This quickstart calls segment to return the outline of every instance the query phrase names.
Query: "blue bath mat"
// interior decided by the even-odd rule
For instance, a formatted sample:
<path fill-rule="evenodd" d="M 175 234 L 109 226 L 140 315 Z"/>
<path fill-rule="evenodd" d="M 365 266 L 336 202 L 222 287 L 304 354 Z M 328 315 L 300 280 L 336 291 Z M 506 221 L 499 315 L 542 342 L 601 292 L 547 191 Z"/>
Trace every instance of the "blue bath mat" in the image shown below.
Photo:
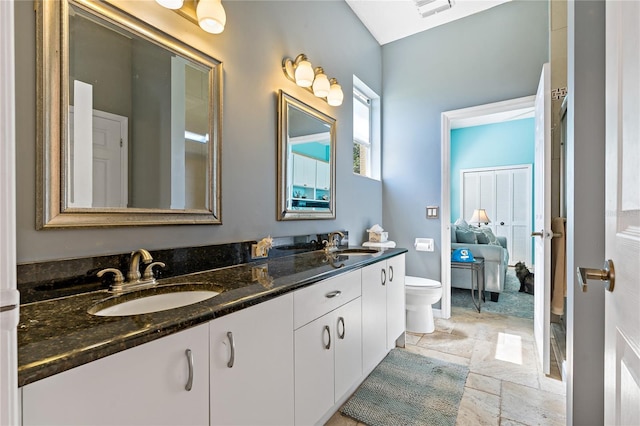
<path fill-rule="evenodd" d="M 393 349 L 387 356 L 371 373 L 341 409 L 342 413 L 370 426 L 415 425 L 455 425 L 459 406 L 469 369 L 465 366 L 422 356 L 402 349 Z"/>

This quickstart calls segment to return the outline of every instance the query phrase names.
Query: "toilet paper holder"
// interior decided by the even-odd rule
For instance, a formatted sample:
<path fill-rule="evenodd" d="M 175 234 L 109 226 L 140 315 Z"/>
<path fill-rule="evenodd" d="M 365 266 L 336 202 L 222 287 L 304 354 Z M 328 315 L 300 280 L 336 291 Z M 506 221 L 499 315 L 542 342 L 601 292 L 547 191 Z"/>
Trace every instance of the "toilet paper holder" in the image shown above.
<path fill-rule="evenodd" d="M 434 250 L 434 239 L 432 238 L 416 238 L 414 244 L 416 251 L 428 251 L 433 252 Z"/>

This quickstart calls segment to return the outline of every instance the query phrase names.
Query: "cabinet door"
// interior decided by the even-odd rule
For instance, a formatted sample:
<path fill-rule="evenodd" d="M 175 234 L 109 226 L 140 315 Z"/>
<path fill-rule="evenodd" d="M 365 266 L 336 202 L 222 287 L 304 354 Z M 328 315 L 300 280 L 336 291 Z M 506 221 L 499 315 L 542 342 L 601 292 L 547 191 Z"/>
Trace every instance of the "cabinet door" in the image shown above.
<path fill-rule="evenodd" d="M 208 374 L 208 324 L 204 324 L 89 363 L 24 386 L 22 395 L 23 411 L 23 425 L 205 425 L 209 423 Z M 192 387 L 189 391 L 185 389 L 189 374 L 189 363 L 185 352 L 187 348 L 191 350 L 193 373 Z"/>
<path fill-rule="evenodd" d="M 353 385 L 362 375 L 362 321 L 361 298 L 357 298 L 334 311 L 335 339 L 334 353 L 335 365 L 335 395 L 334 402 L 337 402 Z"/>
<path fill-rule="evenodd" d="M 296 330 L 295 335 L 295 425 L 313 425 L 334 405 L 334 353 L 333 348 L 336 338 L 334 331 L 334 313 L 329 313 Z"/>
<path fill-rule="evenodd" d="M 277 298 L 217 319 L 210 323 L 211 335 L 211 425 L 257 424 L 268 425 L 279 425 L 292 424 L 294 412 L 293 401 L 294 396 L 293 359 L 293 294 L 288 294 Z"/>
<path fill-rule="evenodd" d="M 396 346 L 395 343 L 397 339 L 405 330 L 405 321 L 406 317 L 405 308 L 405 255 L 403 254 L 387 260 L 387 349 L 392 349 Z"/>
<path fill-rule="evenodd" d="M 330 190 L 330 168 L 328 162 L 321 161 L 317 161 L 316 186 L 317 189 L 326 190 Z"/>
<path fill-rule="evenodd" d="M 293 185 L 298 186 L 302 186 L 311 188 L 315 187 L 316 173 L 316 165 L 317 161 L 311 158 L 302 155 L 292 154 L 293 160 Z"/>
<path fill-rule="evenodd" d="M 365 374 L 371 370 L 383 359 L 387 352 L 386 325 L 387 320 L 386 285 L 388 280 L 385 261 L 368 266 L 362 269 L 362 313 L 363 367 Z"/>

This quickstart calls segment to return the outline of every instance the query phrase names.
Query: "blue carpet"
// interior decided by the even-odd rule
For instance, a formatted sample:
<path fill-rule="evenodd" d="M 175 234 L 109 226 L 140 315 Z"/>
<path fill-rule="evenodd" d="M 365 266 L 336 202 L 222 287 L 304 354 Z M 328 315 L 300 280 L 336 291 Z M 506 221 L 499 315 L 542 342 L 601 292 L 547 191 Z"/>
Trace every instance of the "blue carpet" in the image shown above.
<path fill-rule="evenodd" d="M 506 279 L 505 290 L 501 293 L 497 302 L 490 301 L 490 296 L 488 292 L 486 294 L 486 300 L 481 307 L 481 312 L 487 312 L 517 317 L 533 319 L 534 307 L 534 295 L 519 292 L 520 283 L 516 276 L 513 268 L 509 268 L 506 275 Z M 451 305 L 475 310 L 471 297 L 471 292 L 467 289 L 452 288 L 452 294 Z"/>
<path fill-rule="evenodd" d="M 455 426 L 460 401 L 469 370 L 466 366 L 438 360 L 397 348 L 392 350 L 380 364 L 371 373 L 341 409 L 342 413 L 370 426 L 393 426 L 424 425 Z"/>

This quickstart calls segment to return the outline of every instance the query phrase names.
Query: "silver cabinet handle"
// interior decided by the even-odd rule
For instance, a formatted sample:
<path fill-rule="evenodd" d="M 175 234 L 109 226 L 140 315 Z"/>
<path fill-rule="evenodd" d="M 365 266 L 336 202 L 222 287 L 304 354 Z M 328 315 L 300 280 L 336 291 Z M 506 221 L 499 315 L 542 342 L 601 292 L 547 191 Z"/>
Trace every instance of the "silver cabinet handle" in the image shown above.
<path fill-rule="evenodd" d="M 393 266 L 389 266 L 389 270 L 390 274 L 389 281 L 392 282 L 393 280 L 394 275 Z"/>
<path fill-rule="evenodd" d="M 603 281 L 605 285 L 605 289 L 610 292 L 613 292 L 615 285 L 615 271 L 613 261 L 610 259 L 604 263 L 603 269 L 594 269 L 578 267 L 576 270 L 577 277 L 583 292 L 587 292 L 587 281 L 591 279 Z"/>
<path fill-rule="evenodd" d="M 345 327 L 344 317 L 339 317 L 338 319 L 337 330 L 338 338 L 340 339 L 344 339 L 346 330 Z M 342 333 L 340 333 L 340 324 L 342 324 Z"/>
<path fill-rule="evenodd" d="M 324 331 L 326 331 L 328 336 L 328 342 L 325 346 L 324 344 L 325 349 L 329 350 L 331 346 L 331 337 L 330 330 L 329 326 L 324 326 Z"/>
<path fill-rule="evenodd" d="M 381 281 L 382 285 L 386 285 L 386 271 L 385 269 L 381 269 Z"/>
<path fill-rule="evenodd" d="M 232 368 L 234 364 L 235 358 L 235 345 L 233 335 L 231 331 L 227 332 L 227 336 L 229 341 L 231 350 L 230 355 L 229 362 L 228 360 L 227 366 L 228 368 Z"/>
<path fill-rule="evenodd" d="M 537 237 L 535 236 L 539 237 L 544 238 L 544 231 L 539 231 L 541 232 L 533 232 L 531 233 L 531 237 Z"/>
<path fill-rule="evenodd" d="M 194 369 L 192 352 L 190 349 L 186 349 L 185 354 L 187 358 L 189 370 L 188 371 L 188 379 L 184 389 L 187 391 L 191 391 L 193 382 L 193 369 Z"/>
<path fill-rule="evenodd" d="M 326 298 L 332 298 L 337 297 L 341 295 L 341 291 L 335 290 L 337 291 L 334 291 L 330 292 L 325 295 Z"/>

